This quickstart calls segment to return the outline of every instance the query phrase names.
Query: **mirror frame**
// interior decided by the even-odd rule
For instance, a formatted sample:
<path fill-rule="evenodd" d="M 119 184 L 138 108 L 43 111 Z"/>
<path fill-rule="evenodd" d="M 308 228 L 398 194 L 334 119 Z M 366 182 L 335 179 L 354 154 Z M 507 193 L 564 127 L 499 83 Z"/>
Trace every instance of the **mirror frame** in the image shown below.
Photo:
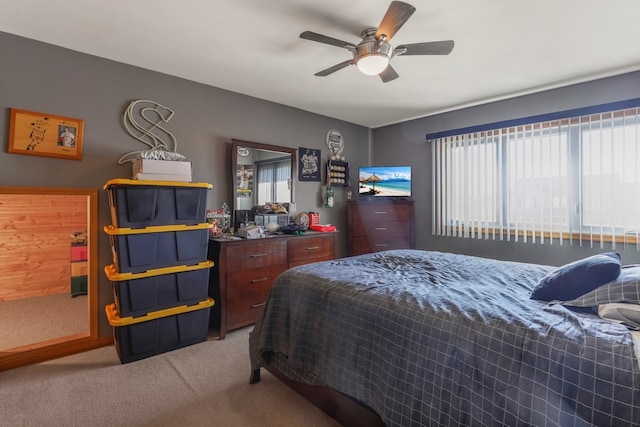
<path fill-rule="evenodd" d="M 293 148 L 254 142 L 235 139 L 232 139 L 232 150 L 231 154 L 232 160 L 232 181 L 231 181 L 233 188 L 233 207 L 234 213 L 232 217 L 232 225 L 235 221 L 235 212 L 237 209 L 237 194 L 236 176 L 238 164 L 237 151 L 238 147 L 245 147 L 283 153 L 291 156 L 291 169 L 290 186 L 291 202 L 295 204 L 295 184 L 297 173 L 297 149 Z"/>
<path fill-rule="evenodd" d="M 88 197 L 89 218 L 88 233 L 89 265 L 87 290 L 88 294 L 88 332 L 54 339 L 0 351 L 0 372 L 9 369 L 53 359 L 111 344 L 113 343 L 113 337 L 99 338 L 98 309 L 98 190 L 93 188 L 64 188 L 42 187 L 0 187 L 0 194 L 36 194 L 59 195 L 79 195 Z"/>

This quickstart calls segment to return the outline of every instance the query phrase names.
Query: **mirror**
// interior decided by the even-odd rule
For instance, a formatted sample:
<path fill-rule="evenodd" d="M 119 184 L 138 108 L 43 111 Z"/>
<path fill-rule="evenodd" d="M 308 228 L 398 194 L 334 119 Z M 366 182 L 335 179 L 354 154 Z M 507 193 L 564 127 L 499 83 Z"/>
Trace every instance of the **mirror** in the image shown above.
<path fill-rule="evenodd" d="M 3 331 L 0 335 L 0 371 L 98 347 L 97 234 L 98 196 L 97 189 L 15 187 L 0 187 L 0 298 L 0 322 Z"/>
<path fill-rule="evenodd" d="M 246 213 L 256 205 L 263 205 L 270 202 L 284 204 L 294 202 L 294 185 L 296 169 L 296 149 L 234 139 L 232 147 L 232 160 L 234 211 L 234 228 L 237 229 L 238 223 L 248 219 Z"/>

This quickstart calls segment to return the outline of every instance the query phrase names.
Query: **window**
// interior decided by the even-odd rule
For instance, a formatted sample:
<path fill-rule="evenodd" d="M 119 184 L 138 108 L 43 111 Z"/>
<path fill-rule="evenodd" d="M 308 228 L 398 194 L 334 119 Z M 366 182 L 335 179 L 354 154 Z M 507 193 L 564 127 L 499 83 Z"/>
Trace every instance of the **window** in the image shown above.
<path fill-rule="evenodd" d="M 638 243 L 640 225 L 640 108 L 635 107 L 543 121 L 531 121 L 500 127 L 479 129 L 431 137 L 433 165 L 433 233 L 439 235 L 538 242 L 569 241 L 611 243 Z"/>
<path fill-rule="evenodd" d="M 291 161 L 288 157 L 283 159 L 273 159 L 266 161 L 260 161 L 256 162 L 257 174 L 257 182 L 259 199 L 257 203 L 263 205 L 270 202 L 287 203 L 291 202 L 290 186 L 291 172 Z"/>

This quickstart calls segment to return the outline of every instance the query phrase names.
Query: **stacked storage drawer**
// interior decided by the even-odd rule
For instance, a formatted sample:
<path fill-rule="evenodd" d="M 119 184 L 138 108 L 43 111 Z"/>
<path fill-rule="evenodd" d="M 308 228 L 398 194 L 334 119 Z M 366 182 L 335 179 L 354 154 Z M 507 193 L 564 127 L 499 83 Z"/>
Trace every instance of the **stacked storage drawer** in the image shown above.
<path fill-rule="evenodd" d="M 88 276 L 88 253 L 86 240 L 83 242 L 75 242 L 71 243 L 71 296 L 74 297 L 87 294 Z"/>
<path fill-rule="evenodd" d="M 105 311 L 110 324 L 113 328 L 117 352 L 123 364 L 204 341 L 207 339 L 209 312 L 215 301 L 207 296 L 209 275 L 213 262 L 206 260 L 210 225 L 206 221 L 206 194 L 212 185 L 204 183 L 149 181 L 119 179 L 106 182 L 104 188 L 109 194 L 112 224 L 103 228 L 111 240 L 113 264 L 105 267 L 105 274 L 112 283 L 115 302 L 106 306 Z"/>

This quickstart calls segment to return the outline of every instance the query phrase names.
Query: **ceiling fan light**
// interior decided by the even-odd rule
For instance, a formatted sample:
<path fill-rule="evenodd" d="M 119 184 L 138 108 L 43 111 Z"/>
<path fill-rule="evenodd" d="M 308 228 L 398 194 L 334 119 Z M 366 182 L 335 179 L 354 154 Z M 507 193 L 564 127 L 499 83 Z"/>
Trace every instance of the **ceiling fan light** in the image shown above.
<path fill-rule="evenodd" d="M 389 63 L 389 56 L 382 54 L 371 54 L 359 58 L 357 62 L 357 67 L 363 74 L 368 75 L 377 75 L 386 69 Z"/>

